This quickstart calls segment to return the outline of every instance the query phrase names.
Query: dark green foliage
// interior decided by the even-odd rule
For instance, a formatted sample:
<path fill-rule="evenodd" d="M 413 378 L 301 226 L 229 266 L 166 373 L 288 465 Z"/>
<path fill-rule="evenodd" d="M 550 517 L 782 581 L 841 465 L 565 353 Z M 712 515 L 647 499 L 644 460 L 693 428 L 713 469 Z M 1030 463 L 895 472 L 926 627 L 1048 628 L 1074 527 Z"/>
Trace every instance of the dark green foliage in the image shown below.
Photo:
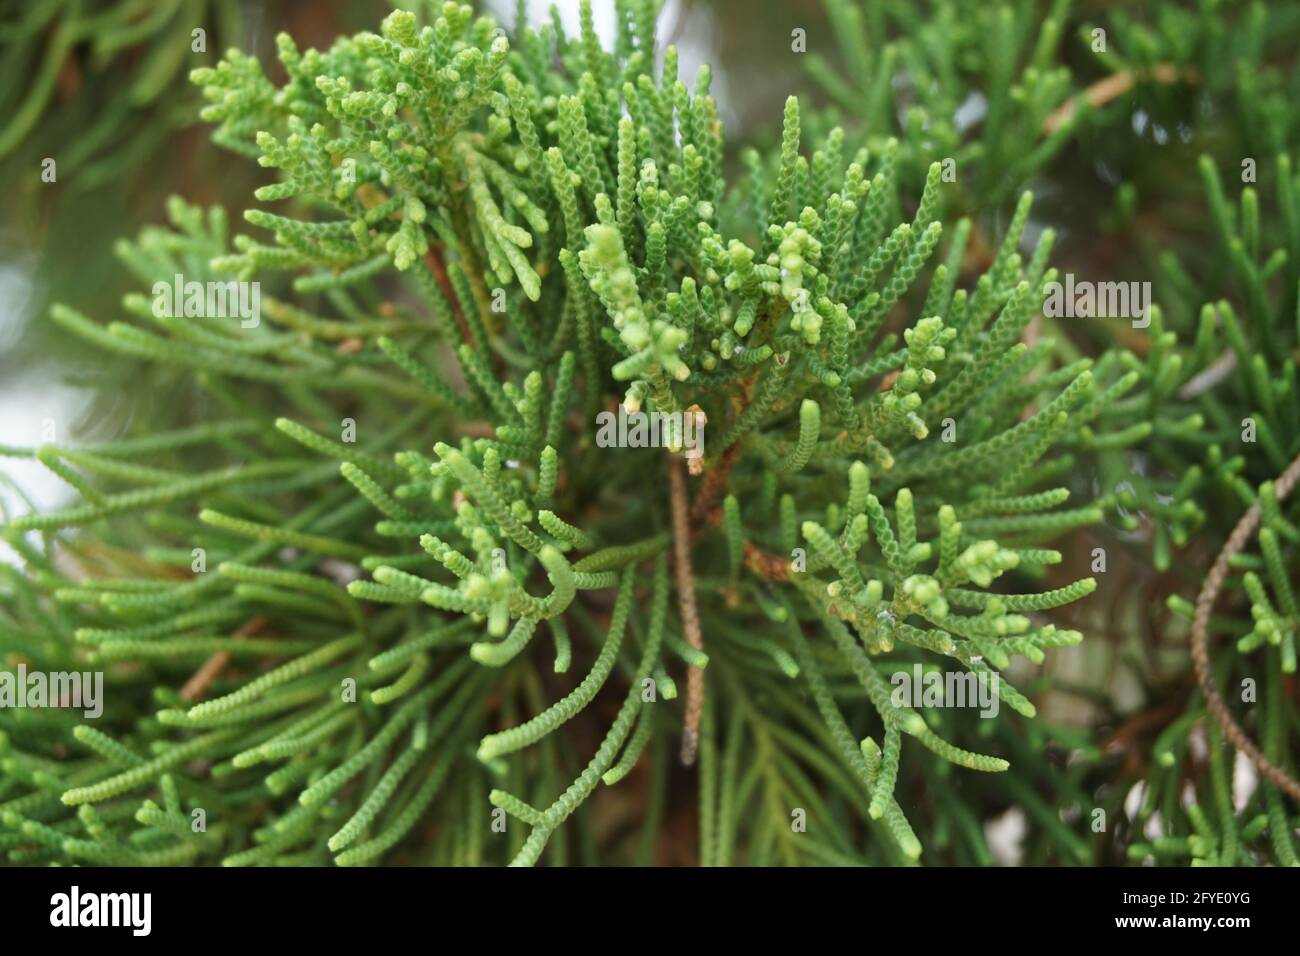
<path fill-rule="evenodd" d="M 1139 377 L 1137 387 L 1106 410 L 1115 426 L 1100 434 L 1084 429 L 1082 445 L 1124 533 L 1144 540 L 1153 568 L 1174 578 L 1168 615 L 1137 600 L 1136 614 L 1174 645 L 1159 656 L 1142 647 L 1140 675 L 1152 709 L 1171 691 L 1164 671 L 1189 673 L 1181 622 L 1226 534 L 1258 496 L 1266 511 L 1260 540 L 1232 563 L 1261 577 L 1229 580 L 1210 631 L 1216 640 L 1217 679 L 1248 732 L 1275 762 L 1294 767 L 1296 712 L 1283 685 L 1295 667 L 1287 569 L 1293 567 L 1293 504 L 1274 505 L 1271 482 L 1299 452 L 1295 387 L 1300 249 L 1297 245 L 1294 96 L 1300 79 L 1294 59 L 1300 14 L 1295 4 L 1152 3 L 1098 7 L 1075 3 L 861 3 L 827 0 L 841 63 L 810 54 L 811 71 L 840 110 L 865 138 L 901 136 L 900 168 L 914 183 L 937 153 L 954 163 L 965 207 L 982 212 L 1035 176 L 1051 179 L 1073 201 L 1067 222 L 1092 239 L 1092 260 L 1130 259 L 1123 278 L 1151 280 L 1156 302 L 1148 329 L 1109 335 L 1130 347 L 1099 360 Z M 1293 863 L 1295 856 L 1282 798 L 1271 785 L 1245 786 L 1246 805 L 1233 804 L 1228 781 L 1245 773 L 1194 689 L 1183 714 L 1156 732 L 1147 773 L 1114 779 L 1107 795 L 1090 800 L 1120 822 L 1115 841 L 1131 860 Z M 1105 342 L 1113 323 L 1076 325 L 1044 319 L 1070 358 L 1078 342 Z M 1090 203 L 1083 169 L 1090 165 L 1116 185 L 1104 200 Z M 1182 810 L 1188 780 L 1195 782 L 1196 806 Z M 1222 647 L 1222 637 L 1237 641 L 1237 652 Z"/>

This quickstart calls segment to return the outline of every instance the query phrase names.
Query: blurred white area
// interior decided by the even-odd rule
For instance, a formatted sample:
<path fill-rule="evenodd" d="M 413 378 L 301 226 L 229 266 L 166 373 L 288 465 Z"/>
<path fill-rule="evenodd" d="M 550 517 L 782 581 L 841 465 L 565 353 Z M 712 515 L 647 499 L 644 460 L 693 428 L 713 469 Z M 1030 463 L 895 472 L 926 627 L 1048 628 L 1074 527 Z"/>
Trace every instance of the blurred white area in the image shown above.
<path fill-rule="evenodd" d="M 37 362 L 16 373 L 6 372 L 0 379 L 0 445 L 33 448 L 52 441 L 69 445 L 71 424 L 84 413 L 94 396 L 90 391 L 61 383 L 59 366 L 51 362 Z M 11 517 L 32 510 L 55 510 L 67 504 L 76 493 L 35 459 L 0 456 L 0 505 Z M 15 348 L 39 301 L 35 284 L 36 256 L 25 255 L 0 261 L 0 363 L 5 362 L 8 353 Z M 16 563 L 16 553 L 0 541 L 0 561 Z"/>
<path fill-rule="evenodd" d="M 718 27 L 713 14 L 704 4 L 685 4 L 680 0 L 667 0 L 660 13 L 656 28 L 656 44 L 661 65 L 663 47 L 676 45 L 679 62 L 679 79 L 692 89 L 697 71 L 702 64 L 709 64 L 712 70 L 711 92 L 717 104 L 719 115 L 726 127 L 735 125 L 737 117 L 730 101 L 726 74 L 719 64 L 715 41 Z M 568 36 L 575 37 L 580 33 L 579 0 L 527 0 L 527 16 L 529 24 L 534 27 L 550 22 L 552 5 L 558 10 L 560 20 Z M 616 32 L 616 19 L 613 3 L 598 1 L 593 3 L 593 27 L 607 49 L 612 48 Z M 516 5 L 514 0 L 487 0 L 486 9 L 508 30 L 513 30 Z"/>
<path fill-rule="evenodd" d="M 72 422 L 84 413 L 93 398 L 93 392 L 64 384 L 58 380 L 56 366 L 44 365 L 0 384 L 0 444 L 25 448 L 34 448 L 49 442 L 51 433 L 58 444 L 71 445 L 69 430 Z M 34 510 L 45 512 L 59 509 L 69 504 L 76 496 L 75 491 L 35 459 L 0 456 L 0 502 L 6 515 L 15 516 Z M 0 541 L 0 561 L 15 563 L 17 555 L 5 544 Z"/>
<path fill-rule="evenodd" d="M 985 837 L 991 854 L 999 866 L 1019 866 L 1023 857 L 1023 841 L 1028 829 L 1025 813 L 1018 807 L 1011 807 L 999 816 L 985 821 L 984 826 Z"/>
<path fill-rule="evenodd" d="M 34 309 L 35 288 L 34 279 L 36 257 L 30 253 L 0 261 L 0 358 L 16 346 Z"/>

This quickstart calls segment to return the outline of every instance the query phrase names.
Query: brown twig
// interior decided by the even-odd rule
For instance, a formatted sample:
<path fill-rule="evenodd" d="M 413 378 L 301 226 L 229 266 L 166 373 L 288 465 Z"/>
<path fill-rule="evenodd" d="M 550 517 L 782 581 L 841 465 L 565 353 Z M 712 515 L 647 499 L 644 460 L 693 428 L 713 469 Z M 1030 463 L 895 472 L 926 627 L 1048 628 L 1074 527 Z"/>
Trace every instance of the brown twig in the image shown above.
<path fill-rule="evenodd" d="M 211 655 L 187 682 L 183 686 L 180 692 L 180 697 L 187 702 L 193 702 L 203 696 L 212 682 L 218 677 L 231 659 L 231 653 L 227 651 L 218 651 Z M 247 622 L 232 635 L 236 639 L 253 635 L 268 623 L 266 617 L 256 617 Z"/>
<path fill-rule="evenodd" d="M 440 251 L 437 247 L 431 246 L 426 254 L 426 261 L 450 307 L 464 342 L 472 343 L 468 323 L 461 310 L 459 299 L 455 292 Z"/>
<path fill-rule="evenodd" d="M 765 551 L 747 540 L 743 544 L 743 561 L 748 568 L 760 576 L 775 582 L 784 582 L 789 579 L 790 562 L 782 556 Z M 715 527 L 720 527 L 722 522 L 722 509 L 716 506 L 704 516 L 707 523 Z"/>
<path fill-rule="evenodd" d="M 1098 744 L 1102 753 L 1123 755 L 1126 772 L 1132 774 L 1145 773 L 1142 756 L 1146 751 L 1141 745 L 1141 738 L 1150 731 L 1159 731 L 1184 711 L 1186 700 L 1174 700 L 1156 709 L 1142 712 L 1126 720 Z"/>
<path fill-rule="evenodd" d="M 680 614 L 685 639 L 689 645 L 697 650 L 703 650 L 702 635 L 697 607 L 691 558 L 691 534 L 685 481 L 678 456 L 670 455 L 668 459 L 668 470 L 674 546 L 674 563 Z M 699 730 L 703 707 L 704 675 L 700 668 L 691 665 L 688 671 L 688 679 L 685 709 L 685 722 L 681 750 L 681 761 L 688 766 L 694 763 L 698 747 Z"/>
<path fill-rule="evenodd" d="M 1232 744 L 1249 758 L 1262 775 L 1293 799 L 1300 801 L 1300 783 L 1283 768 L 1269 760 L 1236 722 L 1214 682 L 1210 666 L 1208 648 L 1208 631 L 1212 610 L 1228 572 L 1230 559 L 1241 551 L 1260 523 L 1261 515 L 1260 503 L 1256 501 L 1239 520 L 1216 559 L 1203 584 L 1197 599 L 1191 639 L 1191 651 L 1197 679 L 1212 715 Z M 1279 502 L 1286 497 L 1300 478 L 1300 455 L 1298 455 L 1275 482 L 1275 496 Z"/>
<path fill-rule="evenodd" d="M 1162 63 L 1155 65 L 1150 71 L 1135 73 L 1125 68 L 1092 84 L 1082 94 L 1092 108 L 1100 107 L 1128 92 L 1140 80 L 1152 80 L 1164 84 L 1171 84 L 1183 80 L 1193 84 L 1199 80 L 1199 72 L 1190 68 L 1181 71 L 1172 64 Z M 1043 132 L 1049 136 L 1073 118 L 1077 110 L 1077 98 L 1071 98 L 1050 114 L 1043 123 Z"/>
<path fill-rule="evenodd" d="M 784 557 L 767 552 L 746 541 L 743 547 L 743 557 L 745 565 L 757 574 L 770 580 L 778 582 L 784 582 L 788 580 L 790 571 L 790 561 Z"/>

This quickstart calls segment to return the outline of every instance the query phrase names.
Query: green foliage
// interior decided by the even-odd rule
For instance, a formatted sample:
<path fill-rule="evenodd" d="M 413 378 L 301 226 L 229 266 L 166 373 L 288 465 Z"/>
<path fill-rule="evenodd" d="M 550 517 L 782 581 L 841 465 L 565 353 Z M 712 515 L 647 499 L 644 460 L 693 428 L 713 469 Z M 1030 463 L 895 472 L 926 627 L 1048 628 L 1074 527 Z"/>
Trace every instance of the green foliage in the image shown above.
<path fill-rule="evenodd" d="M 211 57 L 220 44 L 242 34 L 239 5 L 228 0 L 162 0 L 158 2 L 76 2 L 52 0 L 36 4 L 13 5 L 0 22 L 0 97 L 0 159 L 15 156 L 30 167 L 48 158 L 56 159 L 59 178 L 81 192 L 119 179 L 156 151 L 169 131 L 193 121 L 193 102 L 176 101 L 163 94 L 182 81 L 191 63 Z"/>
<path fill-rule="evenodd" d="M 1270 500 L 1271 482 L 1296 455 L 1295 347 L 1298 268 L 1295 197 L 1294 49 L 1300 17 L 1294 5 L 1149 3 L 1096 8 L 1067 3 L 872 3 L 826 0 L 840 61 L 809 53 L 810 72 L 833 101 L 824 123 L 844 122 L 868 143 L 897 136 L 901 177 L 915 184 L 936 155 L 952 163 L 964 207 L 983 211 L 1034 177 L 1049 175 L 1073 198 L 1069 224 L 1130 250 L 1130 276 L 1153 280 L 1155 302 L 1148 329 L 1129 337 L 1108 323 L 1072 332 L 1071 340 L 1121 338 L 1134 350 L 1111 351 L 1098 361 L 1098 371 L 1137 375 L 1136 387 L 1106 409 L 1107 430 L 1081 429 L 1081 446 L 1121 530 L 1149 542 L 1149 563 L 1176 578 L 1168 604 L 1175 616 L 1191 617 L 1190 600 L 1239 515 L 1259 498 L 1266 515 L 1257 556 L 1238 556 L 1233 565 L 1270 576 L 1229 583 L 1210 634 L 1238 641 L 1238 654 L 1215 653 L 1217 682 L 1232 697 L 1249 680 L 1259 696 L 1235 710 L 1249 733 L 1274 762 L 1293 767 L 1295 710 L 1274 675 L 1291 665 L 1288 616 L 1264 595 L 1295 562 L 1287 532 L 1298 516 Z M 1234 756 L 1197 693 L 1157 735 L 1149 770 L 1121 780 L 1099 804 L 1123 820 L 1115 836 L 1132 860 L 1220 862 L 1295 861 L 1281 795 L 1265 782 L 1240 807 L 1227 796 Z M 1163 662 L 1143 653 L 1142 677 L 1151 708 L 1171 689 L 1162 685 Z M 1115 185 L 1086 213 L 1086 178 L 1072 171 L 1092 165 Z M 1156 631 L 1178 638 L 1178 622 L 1138 606 Z M 1195 781 L 1196 807 L 1182 811 L 1187 780 Z M 1124 794 L 1138 794 L 1137 816 L 1120 808 Z M 1091 258 L 1112 261 L 1127 255 L 1101 246 Z M 1176 645 L 1170 654 L 1187 674 L 1186 648 Z M 1059 336 L 1063 326 L 1045 319 L 1043 328 Z"/>
<path fill-rule="evenodd" d="M 1163 266 L 1185 289 L 1181 304 L 1203 300 L 1194 340 L 1187 344 L 1156 315 L 1150 355 L 1139 367 L 1159 403 L 1149 405 L 1158 465 L 1124 488 L 1119 501 L 1131 507 L 1143 507 L 1154 518 L 1154 562 L 1162 571 L 1171 564 L 1170 545 L 1185 545 L 1193 529 L 1216 548 L 1224 544 L 1233 519 L 1258 502 L 1264 518 L 1255 552 L 1234 556 L 1231 564 L 1246 571 L 1240 581 L 1229 579 L 1228 597 L 1218 603 L 1225 616 L 1210 618 L 1210 637 L 1235 640 L 1236 654 L 1224 649 L 1216 657 L 1215 683 L 1244 705 L 1237 718 L 1271 761 L 1291 769 L 1296 710 L 1280 681 L 1295 670 L 1294 605 L 1288 568 L 1294 567 L 1297 511 L 1292 501 L 1279 502 L 1272 481 L 1300 451 L 1296 436 L 1300 413 L 1295 377 L 1297 253 L 1292 232 L 1296 183 L 1287 154 L 1280 155 L 1272 170 L 1281 222 L 1262 235 L 1255 187 L 1244 185 L 1238 206 L 1229 205 L 1218 170 L 1207 157 L 1200 162 L 1221 263 L 1198 283 L 1187 278 L 1192 267 L 1166 255 Z M 1153 854 L 1229 864 L 1254 843 L 1281 864 L 1293 865 L 1296 859 L 1282 794 L 1264 779 L 1244 807 L 1235 806 L 1225 791 L 1232 753 L 1213 719 L 1206 719 L 1210 771 L 1196 806 L 1217 808 L 1217 817 L 1188 810 L 1185 824 L 1172 823 L 1156 843 L 1138 842 L 1128 849 L 1134 859 Z M 1157 743 L 1156 762 L 1138 822 L 1144 822 L 1165 800 L 1164 819 L 1179 821 L 1177 797 L 1188 734 L 1205 711 L 1199 695 L 1183 718 L 1170 726 Z M 1167 601 L 1173 614 L 1191 619 L 1188 598 L 1175 594 Z M 1274 235 L 1275 251 L 1266 255 L 1263 236 Z M 1106 465 L 1117 472 L 1124 464 L 1113 460 Z M 1244 303 L 1239 316 L 1230 299 Z"/>
<path fill-rule="evenodd" d="M 1232 753 L 1198 696 L 1157 733 L 1133 813 L 1090 734 L 1035 716 L 1047 652 L 1082 640 L 1055 612 L 1092 594 L 1097 582 L 1059 565 L 1079 529 L 1110 519 L 1128 534 L 1148 534 L 1155 568 L 1207 568 L 1237 514 L 1259 498 L 1265 526 L 1213 624 L 1218 687 L 1253 678 L 1263 703 L 1243 721 L 1272 760 L 1288 766 L 1296 715 L 1281 686 L 1295 670 L 1296 601 L 1290 576 L 1300 516 L 1270 483 L 1296 452 L 1295 318 L 1300 257 L 1286 82 L 1270 64 L 1295 17 L 1252 4 L 1240 12 L 1153 2 L 1140 16 L 1107 10 L 1105 50 L 1067 3 L 827 3 L 840 58 L 806 57 L 832 106 L 816 110 L 796 97 L 753 144 L 725 138 L 707 69 L 679 80 L 676 49 L 655 49 L 656 0 L 620 0 L 612 52 L 597 40 L 586 1 L 576 37 L 554 22 L 507 32 L 455 2 L 388 16 L 379 29 L 306 51 L 282 34 L 275 70 L 238 51 L 194 72 L 215 143 L 272 171 L 235 231 L 222 208 L 169 203 L 170 228 L 150 227 L 115 251 L 142 285 L 109 322 L 57 305 L 50 318 L 98 348 L 127 357 L 148 385 L 176 398 L 121 439 L 93 447 L 0 448 L 0 455 L 35 458 L 79 493 L 69 509 L 4 518 L 23 570 L 0 565 L 0 660 L 8 669 L 104 671 L 105 716 L 90 722 L 71 709 L 0 709 L 0 853 L 13 862 L 242 865 L 416 863 L 989 864 L 988 807 L 1018 804 L 1034 830 L 1028 862 L 1094 862 L 1088 813 L 1101 802 L 1129 859 L 1226 864 L 1296 860 L 1283 793 L 1268 783 L 1234 806 Z M 1191 88 L 1216 105 L 1240 97 L 1223 151 L 1261 148 L 1261 186 L 1232 197 L 1210 155 L 1199 166 L 1209 223 L 1202 242 L 1140 252 L 1159 265 L 1157 299 L 1142 337 L 1091 359 L 1043 313 L 1055 240 L 1026 188 L 1054 164 L 1114 161 L 1105 140 L 1144 103 L 1164 122 Z M 986 681 L 1012 715 L 899 699 L 896 677 L 955 671 Z M 159 297 L 177 275 L 206 284 L 259 283 L 258 317 L 198 316 Z M 665 416 L 660 447 L 609 447 L 612 412 Z M 666 848 L 665 825 L 686 774 L 697 788 L 695 846 Z M 604 786 L 639 794 L 638 824 L 615 838 L 597 815 Z M 1125 180 L 1091 224 L 1111 230 L 1130 224 L 1146 185 Z M 1242 69 L 1224 67 L 1228 38 Z"/>
<path fill-rule="evenodd" d="M 871 145 L 897 136 L 903 182 L 916 185 L 936 158 L 951 160 L 962 185 L 957 197 L 966 209 L 983 210 L 1003 202 L 1036 176 L 1069 167 L 1078 157 L 1105 164 L 1127 178 L 1114 192 L 1111 226 L 1131 220 L 1140 191 L 1169 189 L 1170 150 L 1150 149 L 1172 141 L 1211 142 L 1233 159 L 1274 156 L 1294 143 L 1296 120 L 1288 105 L 1295 81 L 1292 54 L 1300 17 L 1293 5 L 1257 2 L 1230 4 L 1158 0 L 1132 5 L 1091 5 L 1063 0 L 1012 0 L 991 5 L 981 0 L 824 0 L 837 56 L 829 56 L 820 42 L 806 57 L 809 74 L 831 101 L 824 123 L 842 122 Z"/>
<path fill-rule="evenodd" d="M 1005 771 L 1008 762 L 949 742 L 970 736 L 972 719 L 892 701 L 887 675 L 910 661 L 944 659 L 983 676 L 1080 638 L 1034 616 L 1091 591 L 1089 578 L 1042 594 L 990 594 L 1003 575 L 1060 560 L 1035 542 L 1100 517 L 1095 506 L 1061 511 L 1067 490 L 1037 491 L 1070 465 L 1050 450 L 1081 435 L 1132 378 L 1100 384 L 1085 362 L 1041 372 L 1051 347 L 1016 344 L 1042 300 L 1050 233 L 1024 262 L 1018 252 L 1030 202 L 1026 195 L 994 262 L 980 275 L 966 267 L 967 223 L 942 244 L 940 169 L 932 167 L 910 220 L 901 221 L 895 143 L 847 156 L 837 130 L 806 154 L 798 101 L 787 102 L 782 148 L 739 189 L 724 184 L 722 130 L 703 69 L 692 87 L 677 79 L 673 49 L 656 64 L 649 2 L 627 8 L 615 54 L 600 49 L 585 6 L 582 36 L 521 27 L 512 46 L 491 21 L 447 3 L 428 27 L 404 11 L 322 53 L 279 38 L 283 87 L 238 52 L 196 72 L 219 143 L 278 171 L 244 217 L 256 232 L 228 237 L 224 213 L 172 203 L 173 230 L 152 229 L 118 251 L 143 282 L 265 280 L 261 323 L 189 319 L 133 294 L 108 326 L 63 307 L 52 318 L 102 347 L 140 358 L 144 374 L 206 395 L 204 422 L 80 451 L 53 446 L 30 451 L 82 492 L 82 505 L 9 521 L 8 536 L 29 564 L 25 576 L 6 570 L 4 642 L 37 666 L 97 666 L 108 671 L 107 720 L 92 729 L 64 711 L 4 712 L 3 819 L 10 858 L 131 862 L 372 862 L 397 852 L 437 862 L 564 862 L 577 846 L 561 827 L 602 784 L 616 783 L 649 755 L 655 767 L 641 857 L 655 844 L 669 770 L 663 742 L 683 720 L 670 670 L 708 666 L 700 745 L 701 861 L 914 860 L 924 852 L 904 771 Z M 626 410 L 706 415 L 708 443 L 692 465 L 698 544 L 693 577 L 668 578 L 665 469 L 687 449 L 604 448 L 593 441 L 592 414 L 620 397 Z M 624 699 L 591 757 L 563 730 L 612 691 Z M 705 648 L 692 647 L 682 588 L 698 592 Z M 1001 702 L 1032 717 L 1029 699 L 1000 680 Z M 799 810 L 819 821 L 813 836 L 795 838 L 788 821 Z M 182 826 L 192 808 L 208 813 L 205 833 Z M 501 835 L 486 803 L 513 817 Z M 207 660 L 199 689 L 180 687 Z"/>

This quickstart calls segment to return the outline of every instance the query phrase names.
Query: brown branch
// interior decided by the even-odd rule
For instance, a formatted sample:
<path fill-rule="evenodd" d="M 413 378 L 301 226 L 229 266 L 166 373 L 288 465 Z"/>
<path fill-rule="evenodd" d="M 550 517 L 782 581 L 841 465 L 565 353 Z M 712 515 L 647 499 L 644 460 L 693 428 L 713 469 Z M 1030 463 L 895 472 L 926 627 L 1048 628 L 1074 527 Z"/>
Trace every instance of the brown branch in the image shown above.
<path fill-rule="evenodd" d="M 698 524 L 715 510 L 731 469 L 741 449 L 741 442 L 737 441 L 726 449 L 713 467 L 705 475 L 697 492 L 690 511 L 690 522 L 698 534 Z"/>
<path fill-rule="evenodd" d="M 775 582 L 784 582 L 788 580 L 790 571 L 790 561 L 783 557 L 763 550 L 746 541 L 743 547 L 744 564 L 757 574 Z"/>
<path fill-rule="evenodd" d="M 668 471 L 672 517 L 674 553 L 674 563 L 680 614 L 685 639 L 689 645 L 697 650 L 704 649 L 696 599 L 690 553 L 691 537 L 685 481 L 678 456 L 670 455 L 668 459 Z M 703 671 L 692 665 L 688 671 L 688 680 L 685 710 L 685 722 L 681 750 L 681 759 L 684 765 L 692 765 L 696 757 L 704 694 Z"/>
<path fill-rule="evenodd" d="M 1191 83 L 1199 82 L 1199 73 L 1191 68 L 1181 71 L 1172 64 L 1162 63 L 1156 65 L 1148 72 L 1135 73 L 1127 69 L 1121 70 L 1090 85 L 1082 94 L 1092 108 L 1100 107 L 1130 91 L 1138 81 L 1149 80 L 1164 84 L 1172 84 L 1181 80 Z M 1043 134 L 1051 135 L 1074 118 L 1077 111 L 1077 98 L 1072 97 L 1050 114 L 1043 123 Z"/>
<path fill-rule="evenodd" d="M 1197 679 L 1213 716 L 1233 745 L 1248 757 L 1262 775 L 1293 799 L 1300 801 L 1300 783 L 1283 768 L 1269 760 L 1236 722 L 1213 680 L 1208 653 L 1208 631 L 1212 610 L 1228 572 L 1230 559 L 1241 551 L 1260 523 L 1261 506 L 1257 500 L 1240 519 L 1216 559 L 1203 584 L 1197 599 L 1191 641 L 1191 651 Z M 1276 498 L 1279 502 L 1286 497 L 1300 478 L 1300 454 L 1288 466 L 1274 484 Z"/>
<path fill-rule="evenodd" d="M 203 696 L 212 682 L 219 676 L 231 659 L 231 653 L 227 651 L 218 651 L 209 657 L 205 662 L 183 686 L 180 692 L 180 697 L 187 702 L 193 702 Z M 269 621 L 264 617 L 256 617 L 247 622 L 232 635 L 236 639 L 253 635 L 262 629 Z"/>
<path fill-rule="evenodd" d="M 679 456 L 669 454 L 668 467 L 674 550 L 674 563 L 680 614 L 685 639 L 692 648 L 703 651 L 703 644 L 690 554 L 693 540 L 706 522 L 717 526 L 722 521 L 719 501 L 733 465 L 740 453 L 742 442 L 736 441 L 725 449 L 705 475 L 693 502 L 689 503 Z M 688 670 L 684 728 L 680 754 L 683 764 L 692 766 L 697 756 L 704 695 L 704 673 L 700 668 L 692 666 Z M 744 561 L 755 573 L 776 581 L 784 581 L 788 578 L 789 562 L 744 542 Z M 692 474 L 697 475 L 702 459 L 690 461 Z M 748 391 L 740 401 L 737 415 L 749 403 Z M 694 405 L 691 411 L 700 412 Z"/>

